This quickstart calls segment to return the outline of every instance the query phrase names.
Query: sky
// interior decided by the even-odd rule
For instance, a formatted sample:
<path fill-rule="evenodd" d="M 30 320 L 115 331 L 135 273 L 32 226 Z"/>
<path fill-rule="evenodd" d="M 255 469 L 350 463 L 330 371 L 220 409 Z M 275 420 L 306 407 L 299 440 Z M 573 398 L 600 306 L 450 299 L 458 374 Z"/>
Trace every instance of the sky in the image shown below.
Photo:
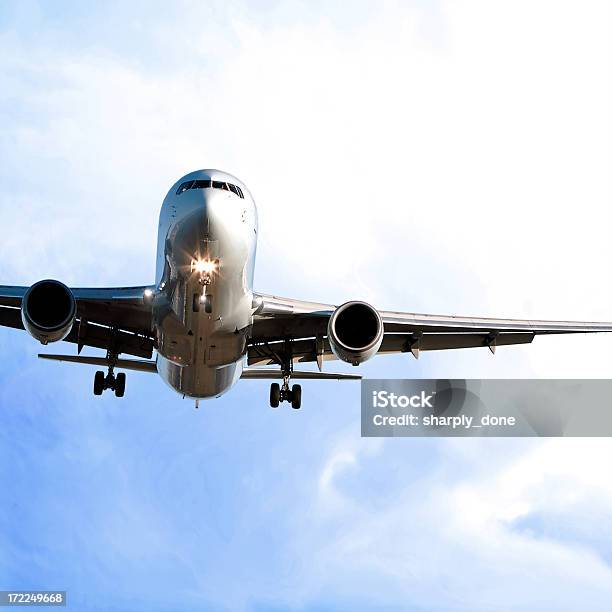
<path fill-rule="evenodd" d="M 6 0 L 0 7 L 0 283 L 25 286 L 48 276 L 74 286 L 140 285 L 153 282 L 158 209 L 169 187 L 195 168 L 221 168 L 244 180 L 258 203 L 260 231 L 255 282 L 257 291 L 333 303 L 362 298 L 385 310 L 526 318 L 612 320 L 611 249 L 611 9 L 607 2 L 396 1 L 343 3 L 334 1 L 20 2 Z M 17 330 L 0 329 L 0 589 L 64 589 L 77 610 L 270 610 L 607 610 L 612 596 L 612 445 L 609 439 L 361 439 L 358 383 L 304 382 L 302 411 L 268 408 L 268 384 L 249 380 L 197 411 L 153 376 L 129 372 L 125 399 L 92 396 L 93 367 L 38 362 L 36 341 Z M 367 377 L 608 378 L 612 372 L 608 337 L 537 338 L 532 345 L 500 348 L 494 357 L 485 349 L 380 357 L 360 367 Z M 331 363 L 327 370 L 352 372 L 349 365 Z M 52 352 L 73 352 L 72 346 L 55 345 Z"/>

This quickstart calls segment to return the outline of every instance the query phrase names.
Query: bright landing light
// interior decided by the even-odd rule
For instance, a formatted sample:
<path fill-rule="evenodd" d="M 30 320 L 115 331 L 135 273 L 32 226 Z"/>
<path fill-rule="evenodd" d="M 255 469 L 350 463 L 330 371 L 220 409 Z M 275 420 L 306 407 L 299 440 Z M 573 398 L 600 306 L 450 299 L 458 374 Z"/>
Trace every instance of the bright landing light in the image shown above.
<path fill-rule="evenodd" d="M 216 268 L 216 264 L 215 261 L 209 260 L 200 260 L 195 263 L 194 267 L 195 271 L 200 273 L 209 274 L 215 272 Z"/>

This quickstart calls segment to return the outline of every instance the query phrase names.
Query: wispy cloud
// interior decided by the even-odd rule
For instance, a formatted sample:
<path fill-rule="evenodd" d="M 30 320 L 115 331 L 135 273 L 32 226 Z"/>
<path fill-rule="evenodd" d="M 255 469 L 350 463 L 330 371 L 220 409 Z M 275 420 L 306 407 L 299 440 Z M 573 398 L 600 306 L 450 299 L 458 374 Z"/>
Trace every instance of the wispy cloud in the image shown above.
<path fill-rule="evenodd" d="M 612 509 L 612 490 L 603 467 L 609 463 L 611 450 L 607 440 L 508 441 L 471 439 L 448 442 L 427 440 L 412 451 L 392 440 L 373 457 L 366 453 L 333 450 L 321 471 L 320 503 L 316 512 L 308 511 L 308 535 L 300 539 L 297 553 L 307 557 L 317 554 L 318 564 L 307 573 L 305 590 L 333 591 L 344 602 L 369 600 L 386 606 L 403 599 L 424 609 L 510 610 L 515 608 L 572 610 L 586 605 L 591 610 L 606 610 L 612 590 L 612 568 L 607 552 L 612 544 L 612 533 L 601 520 Z M 385 490 L 375 479 L 398 484 Z M 350 464 L 350 471 L 337 469 Z"/>

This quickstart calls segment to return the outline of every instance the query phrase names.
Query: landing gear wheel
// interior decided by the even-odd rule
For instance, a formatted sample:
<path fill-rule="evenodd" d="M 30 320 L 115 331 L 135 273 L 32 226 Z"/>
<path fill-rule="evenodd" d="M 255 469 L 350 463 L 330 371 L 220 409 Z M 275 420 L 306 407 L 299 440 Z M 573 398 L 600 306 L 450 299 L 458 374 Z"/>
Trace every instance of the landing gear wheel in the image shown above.
<path fill-rule="evenodd" d="M 279 405 L 281 397 L 280 385 L 277 383 L 272 383 L 270 389 L 270 406 L 276 409 Z"/>
<path fill-rule="evenodd" d="M 297 409 L 301 408 L 301 387 L 298 383 L 292 386 L 291 395 L 291 402 L 292 408 Z"/>
<path fill-rule="evenodd" d="M 104 388 L 105 377 L 103 371 L 96 371 L 94 379 L 94 385 L 93 389 L 94 395 L 102 395 Z"/>
<path fill-rule="evenodd" d="M 116 377 L 114 389 L 116 397 L 123 397 L 125 392 L 126 378 L 126 373 L 119 373 Z"/>

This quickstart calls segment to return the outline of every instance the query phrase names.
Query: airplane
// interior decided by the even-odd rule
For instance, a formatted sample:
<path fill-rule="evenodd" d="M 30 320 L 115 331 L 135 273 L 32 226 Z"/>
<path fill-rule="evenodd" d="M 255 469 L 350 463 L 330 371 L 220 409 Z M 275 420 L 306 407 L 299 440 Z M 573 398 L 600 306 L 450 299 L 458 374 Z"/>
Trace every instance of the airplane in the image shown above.
<path fill-rule="evenodd" d="M 115 369 L 158 373 L 169 386 L 184 397 L 200 400 L 222 396 L 240 379 L 279 380 L 271 383 L 269 401 L 273 408 L 286 400 L 295 410 L 301 407 L 302 386 L 290 380 L 326 379 L 355 380 L 361 376 L 323 372 L 323 362 L 335 359 L 357 366 L 378 354 L 410 353 L 417 359 L 421 351 L 484 347 L 494 353 L 497 346 L 531 343 L 536 335 L 603 332 L 612 332 L 612 323 L 481 318 L 382 311 L 359 299 L 336 306 L 257 293 L 253 287 L 258 228 L 256 203 L 245 184 L 232 175 L 218 170 L 206 169 L 192 172 L 179 179 L 170 189 L 163 202 L 159 219 L 155 284 L 133 287 L 101 288 L 70 288 L 58 280 L 46 279 L 29 286 L 0 286 L 0 325 L 25 330 L 44 346 L 62 340 L 76 345 L 77 355 L 39 354 L 40 358 L 99 366 L 106 369 L 95 371 L 93 391 L 96 396 L 109 389 L 119 398 L 125 394 L 126 374 Z M 317 371 L 294 371 L 294 363 L 317 362 Z M 80 355 L 84 346 L 106 351 L 105 357 Z"/>

